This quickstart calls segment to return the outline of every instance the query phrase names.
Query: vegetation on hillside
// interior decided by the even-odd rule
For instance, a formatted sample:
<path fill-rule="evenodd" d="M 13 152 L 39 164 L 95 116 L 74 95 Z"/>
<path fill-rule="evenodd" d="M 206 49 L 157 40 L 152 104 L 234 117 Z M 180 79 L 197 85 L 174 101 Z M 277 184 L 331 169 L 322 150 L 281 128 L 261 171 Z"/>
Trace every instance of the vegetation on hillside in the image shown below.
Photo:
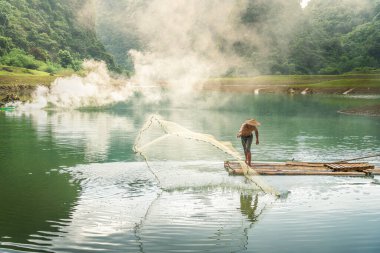
<path fill-rule="evenodd" d="M 241 54 L 245 54 L 248 61 L 252 62 L 254 67 L 264 74 L 340 74 L 352 71 L 369 72 L 380 67 L 380 0 L 311 0 L 306 8 L 302 9 L 294 3 L 300 1 L 288 1 L 279 3 L 272 0 L 266 1 L 250 0 L 250 6 L 242 16 L 242 22 L 247 26 L 260 27 L 259 32 L 266 35 L 266 44 L 268 50 L 263 52 L 258 48 L 243 47 Z"/>
<path fill-rule="evenodd" d="M 306 8 L 302 9 L 299 4 L 300 0 L 288 0 L 284 1 L 272 0 L 263 1 L 259 0 L 249 0 L 245 10 L 241 10 L 239 23 L 245 27 L 247 34 L 247 39 L 236 40 L 232 45 L 232 52 L 244 59 L 245 66 L 241 66 L 241 69 L 231 69 L 224 74 L 228 76 L 249 75 L 253 72 L 246 71 L 247 67 L 258 71 L 262 74 L 340 74 L 352 71 L 369 72 L 380 67 L 380 0 L 311 0 Z M 133 67 L 128 51 L 130 49 L 149 50 L 139 36 L 138 30 L 135 25 L 134 9 L 149 4 L 149 1 L 108 0 L 102 2 L 102 7 L 97 20 L 97 31 L 106 48 L 115 56 L 116 63 L 133 72 Z M 227 50 L 223 38 L 214 38 L 218 41 L 220 51 Z"/>
<path fill-rule="evenodd" d="M 53 74 L 61 68 L 71 68 L 75 70 L 79 69 L 82 60 L 88 58 L 102 60 L 106 62 L 111 69 L 115 69 L 115 65 L 112 56 L 105 51 L 104 47 L 95 34 L 94 23 L 89 20 L 85 23 L 79 22 L 77 12 L 84 7 L 85 1 L 75 0 L 46 0 L 42 1 L 32 0 L 0 0 L 0 64 L 42 70 Z"/>
<path fill-rule="evenodd" d="M 333 0 L 312 0 L 304 11 L 303 15 L 299 22 L 299 28 L 295 30 L 293 39 L 289 43 L 290 52 L 287 57 L 287 61 L 281 62 L 273 66 L 272 72 L 310 74 L 337 74 L 357 70 L 364 72 L 368 72 L 372 69 L 380 68 L 380 1 L 376 0 L 364 0 L 360 1 L 346 0 L 337 1 Z"/>
<path fill-rule="evenodd" d="M 245 66 L 228 70 L 224 76 L 247 76 L 251 74 L 247 69 L 255 70 L 262 74 L 340 74 L 352 71 L 367 72 L 380 68 L 380 0 L 311 0 L 305 9 L 300 8 L 299 0 L 275 1 L 248 0 L 245 9 L 241 10 L 239 22 L 247 32 L 247 39 L 238 39 L 230 45 L 217 36 L 215 39 L 220 51 L 229 50 L 243 59 Z M 56 73 L 63 68 L 79 69 L 82 60 L 87 58 L 104 60 L 111 70 L 123 71 L 129 74 L 133 72 L 133 64 L 128 52 L 132 49 L 144 51 L 149 49 L 140 37 L 135 22 L 134 12 L 128 10 L 146 5 L 150 1 L 144 0 L 133 2 L 126 0 L 91 1 L 71 0 L 0 0 L 0 64 L 44 71 L 50 73 Z M 88 3 L 96 4 L 96 13 L 86 7 Z M 84 18 L 80 10 L 85 10 L 91 14 Z"/>

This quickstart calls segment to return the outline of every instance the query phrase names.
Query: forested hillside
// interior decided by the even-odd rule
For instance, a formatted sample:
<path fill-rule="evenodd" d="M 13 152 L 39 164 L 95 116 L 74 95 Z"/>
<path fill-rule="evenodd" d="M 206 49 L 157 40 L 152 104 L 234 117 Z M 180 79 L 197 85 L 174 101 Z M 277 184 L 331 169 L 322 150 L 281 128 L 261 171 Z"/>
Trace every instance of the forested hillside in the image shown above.
<path fill-rule="evenodd" d="M 289 23 L 283 23 L 277 25 L 277 32 L 285 32 L 289 36 L 276 37 L 270 44 L 270 54 L 264 59 L 257 58 L 249 59 L 256 62 L 255 66 L 263 73 L 272 74 L 340 74 L 353 71 L 367 72 L 371 70 L 380 68 L 380 0 L 311 0 L 306 8 L 302 10 L 292 7 L 287 14 L 289 19 L 295 16 L 299 17 L 290 28 Z M 258 17 L 266 12 L 271 14 L 276 12 L 270 10 L 279 6 L 272 3 L 252 0 L 256 3 L 256 10 L 261 6 L 265 11 L 256 12 Z M 269 20 L 275 20 L 275 17 L 265 17 Z M 269 65 L 267 69 L 262 69 L 263 65 Z"/>
<path fill-rule="evenodd" d="M 288 65 L 284 61 L 273 68 L 273 72 L 311 74 L 336 74 L 343 73 L 354 70 L 366 71 L 372 68 L 380 68 L 380 1 L 376 0 L 363 0 L 359 1 L 349 0 L 312 0 L 302 14 L 298 27 L 295 31 L 293 39 L 289 43 L 290 52 L 286 58 Z"/>
<path fill-rule="evenodd" d="M 246 38 L 237 39 L 231 44 L 233 53 L 244 59 L 245 66 L 228 70 L 225 75 L 250 75 L 258 72 L 252 71 L 247 71 L 247 67 L 263 74 L 339 74 L 354 71 L 366 72 L 380 68 L 380 0 L 311 0 L 306 8 L 302 9 L 299 4 L 299 0 L 288 0 L 284 1 L 274 0 L 249 0 L 240 13 L 240 27 L 245 26 L 242 30 L 247 31 Z M 132 70 L 131 60 L 128 54 L 128 49 L 146 50 L 145 38 L 141 38 L 136 27 L 136 9 L 141 9 L 152 1 L 107 0 L 102 2 L 97 18 L 97 31 L 106 48 L 116 56 L 116 62 L 125 68 Z M 220 51 L 227 52 L 225 39 L 215 36 Z M 150 15 L 146 15 L 143 19 L 149 19 Z M 177 35 L 173 34 L 174 41 Z M 175 25 L 181 26 L 181 22 Z M 210 24 L 202 24 L 206 27 Z M 189 36 L 189 40 L 195 39 Z"/>
<path fill-rule="evenodd" d="M 248 0 L 239 14 L 238 24 L 231 24 L 231 27 L 238 28 L 246 34 L 231 39 L 231 35 L 237 30 L 224 34 L 212 30 L 217 24 L 202 24 L 205 30 L 199 30 L 199 21 L 207 22 L 206 18 L 198 19 L 187 32 L 197 31 L 201 34 L 186 35 L 189 41 L 201 41 L 202 32 L 214 33 L 214 40 L 203 43 L 217 43 L 218 53 L 230 56 L 233 54 L 243 60 L 241 66 L 233 66 L 223 74 L 229 76 L 240 76 L 256 74 L 338 74 L 354 71 L 366 72 L 380 68 L 380 0 L 311 0 L 305 9 L 301 8 L 298 0 L 275 1 Z M 133 72 L 133 62 L 128 52 L 132 49 L 144 52 L 151 50 L 148 45 L 159 38 L 147 38 L 147 33 L 142 37 L 142 31 L 138 24 L 143 19 L 150 19 L 149 15 L 144 16 L 144 8 L 154 1 L 141 0 L 137 1 L 119 0 L 96 1 L 90 0 L 0 0 L 0 64 L 43 70 L 51 73 L 62 67 L 77 70 L 82 60 L 86 58 L 98 59 L 106 61 L 110 69 L 117 70 L 113 58 L 117 65 L 128 73 Z M 189 25 L 180 21 L 174 25 L 179 27 Z M 173 42 L 179 34 L 173 34 Z M 135 16 L 138 11 L 141 16 Z M 189 5 L 194 2 L 184 3 Z"/>
<path fill-rule="evenodd" d="M 81 20 L 78 11 L 85 7 L 85 1 L 77 0 L 0 0 L 0 64 L 44 70 L 50 72 L 55 72 L 59 67 L 78 69 L 82 60 L 86 58 L 98 59 L 106 61 L 109 67 L 114 68 L 113 57 L 105 51 L 104 47 L 101 42 L 97 39 L 95 32 L 95 21 L 87 17 L 85 21 Z"/>

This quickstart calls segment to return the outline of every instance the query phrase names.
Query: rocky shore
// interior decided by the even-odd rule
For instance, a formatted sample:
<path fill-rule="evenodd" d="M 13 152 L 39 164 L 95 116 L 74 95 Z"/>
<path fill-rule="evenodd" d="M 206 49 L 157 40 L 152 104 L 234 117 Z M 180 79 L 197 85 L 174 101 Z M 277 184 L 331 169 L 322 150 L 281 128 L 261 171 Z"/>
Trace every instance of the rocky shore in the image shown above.
<path fill-rule="evenodd" d="M 339 113 L 355 115 L 372 116 L 380 116 L 380 104 L 376 105 L 368 106 L 354 108 L 338 111 Z"/>

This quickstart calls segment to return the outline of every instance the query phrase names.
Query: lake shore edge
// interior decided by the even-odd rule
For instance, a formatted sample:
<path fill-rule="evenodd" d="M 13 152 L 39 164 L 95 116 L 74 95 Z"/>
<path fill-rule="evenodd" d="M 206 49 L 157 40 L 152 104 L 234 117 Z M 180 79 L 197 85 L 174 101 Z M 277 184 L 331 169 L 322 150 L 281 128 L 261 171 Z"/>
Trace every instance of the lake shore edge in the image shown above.
<path fill-rule="evenodd" d="M 205 81 L 196 86 L 197 90 L 204 91 L 256 94 L 287 94 L 291 95 L 298 94 L 306 95 L 310 94 L 359 95 L 380 95 L 380 74 L 347 74 L 343 75 L 265 75 L 253 77 L 242 77 L 212 78 Z M 57 78 L 64 77 L 61 75 L 43 75 L 27 74 L 19 75 L 15 74 L 11 75 L 6 75 L 2 74 L 0 77 L 0 102 L 5 103 L 14 98 L 23 102 L 31 100 L 33 93 L 38 86 L 44 86 L 48 88 L 52 85 Z M 357 108 L 340 112 L 347 114 L 374 116 L 380 116 L 380 105 L 371 107 Z"/>
<path fill-rule="evenodd" d="M 205 82 L 202 89 L 209 90 L 215 90 L 227 92 L 245 92 L 258 94 L 263 93 L 313 94 L 341 94 L 345 95 L 350 94 L 380 94 L 380 74 L 345 74 L 343 75 L 267 75 L 245 78 L 217 78 L 211 79 Z"/>

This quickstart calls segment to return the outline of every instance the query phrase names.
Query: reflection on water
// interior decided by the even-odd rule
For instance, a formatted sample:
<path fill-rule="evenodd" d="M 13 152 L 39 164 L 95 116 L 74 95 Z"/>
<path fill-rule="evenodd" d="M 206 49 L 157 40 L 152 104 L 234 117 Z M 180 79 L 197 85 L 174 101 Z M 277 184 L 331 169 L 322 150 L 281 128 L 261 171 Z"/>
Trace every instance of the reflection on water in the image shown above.
<path fill-rule="evenodd" d="M 141 238 L 142 246 L 145 252 L 165 252 L 172 251 L 177 252 L 181 251 L 194 252 L 237 252 L 245 249 L 247 242 L 246 231 L 250 226 L 251 222 L 246 219 L 239 211 L 239 199 L 234 191 L 207 190 L 205 191 L 187 191 L 180 192 L 164 193 L 155 203 L 151 209 L 139 232 Z"/>
<path fill-rule="evenodd" d="M 248 234 L 249 242 L 252 252 L 278 252 L 278 248 L 283 252 L 379 252 L 380 246 L 378 239 L 380 220 L 379 215 L 380 193 L 379 186 L 372 184 L 372 180 L 361 178 L 319 177 L 296 176 L 292 178 L 281 178 L 281 184 L 286 184 L 291 193 L 285 201 L 279 201 L 264 213 L 265 219 L 262 218 Z"/>
<path fill-rule="evenodd" d="M 31 119 L 31 123 L 36 130 L 37 136 L 42 140 L 49 137 L 54 139 L 56 145 L 62 146 L 64 148 L 81 148 L 77 151 L 84 153 L 85 159 L 88 162 L 101 161 L 106 160 L 109 152 L 113 132 L 130 132 L 134 130 L 134 126 L 130 121 L 128 117 L 115 115 L 111 113 L 99 112 L 93 112 L 85 113 L 78 111 L 56 111 L 58 112 L 39 110 L 25 112 L 19 111 L 8 113 L 11 117 L 27 117 Z"/>
<path fill-rule="evenodd" d="M 37 248 L 53 252 L 78 252 L 84 250 L 110 252 L 161 252 L 186 250 L 194 252 L 206 250 L 212 252 L 222 252 L 226 249 L 232 252 L 244 249 L 247 240 L 246 230 L 253 221 L 239 213 L 239 207 L 243 206 L 242 200 L 236 197 L 236 191 L 231 186 L 222 188 L 216 186 L 203 188 L 167 191 L 160 191 L 153 177 L 148 173 L 144 163 L 107 163 L 83 165 L 65 169 L 81 187 L 81 193 L 72 209 L 69 220 L 53 223 L 58 227 L 57 231 L 42 232 L 38 235 L 31 235 L 27 242 L 34 245 L 11 241 L 14 238 L 4 238 L 3 246 L 30 249 Z M 263 195 L 263 204 L 258 206 L 258 193 L 253 207 L 259 215 L 268 203 L 274 201 L 273 197 Z M 244 210 L 248 210 L 250 203 L 244 203 Z"/>
<path fill-rule="evenodd" d="M 131 151 L 138 131 L 150 114 L 159 114 L 165 119 L 176 122 L 193 131 L 212 134 L 219 140 L 230 141 L 242 153 L 240 141 L 235 135 L 241 124 L 246 118 L 254 117 L 260 120 L 260 145 L 253 147 L 253 160 L 282 161 L 293 159 L 307 161 L 336 161 L 380 152 L 380 119 L 373 117 L 369 118 L 335 113 L 339 109 L 380 102 L 374 98 L 299 96 L 260 96 L 242 95 L 229 97 L 215 94 L 208 98 L 194 100 L 191 108 L 183 106 L 169 109 L 167 105 L 150 106 L 127 104 L 120 104 L 108 108 L 77 111 L 57 111 L 1 112 L 0 120 L 0 252 L 40 251 L 59 252 L 160 252 L 177 251 L 198 252 L 279 252 L 330 252 L 378 252 L 380 248 L 376 235 L 380 233 L 380 211 L 379 178 L 371 179 L 320 177 L 265 177 L 266 181 L 281 191 L 290 191 L 288 198 L 280 200 L 258 192 L 241 177 L 228 176 L 223 167 L 223 160 L 229 158 L 215 148 L 187 140 L 169 139 L 150 149 L 149 163 L 159 180 L 153 176 L 141 158 Z M 380 157 L 364 160 L 380 165 Z"/>
<path fill-rule="evenodd" d="M 253 199 L 252 194 L 247 194 L 241 193 L 240 196 L 240 207 L 242 214 L 246 215 L 249 221 L 250 221 L 253 223 L 258 220 L 259 214 L 255 213 L 257 212 L 258 200 L 258 194 L 255 194 L 253 205 L 252 202 Z"/>
<path fill-rule="evenodd" d="M 314 161 L 327 160 L 332 161 L 341 160 L 373 153 L 380 152 L 379 141 L 379 132 L 380 122 L 378 118 L 337 114 L 337 110 L 366 102 L 359 99 L 352 100 L 333 97 L 328 98 L 273 96 L 253 96 L 241 95 L 240 100 L 223 98 L 228 101 L 214 109 L 208 108 L 209 102 L 199 101 L 199 108 L 191 109 L 180 108 L 168 110 L 159 106 L 152 108 L 143 107 L 130 109 L 128 105 L 115 107 L 115 110 L 97 111 L 92 110 L 82 111 L 49 111 L 7 112 L 7 119 L 13 118 L 15 123 L 21 120 L 30 122 L 36 133 L 42 141 L 50 138 L 63 149 L 72 149 L 84 156 L 86 162 L 131 160 L 136 160 L 129 149 L 133 144 L 137 132 L 148 117 L 153 113 L 159 114 L 165 119 L 178 123 L 193 131 L 212 134 L 218 139 L 233 142 L 234 146 L 241 150 L 239 139 L 234 136 L 242 121 L 249 117 L 260 118 L 263 125 L 260 129 L 261 146 L 253 146 L 253 150 L 256 160 L 271 161 L 284 161 L 289 159 Z M 155 156 L 161 160 L 160 150 L 167 159 L 186 160 L 203 159 L 204 149 L 192 149 L 193 143 L 183 145 L 183 140 L 174 139 L 170 144 L 163 142 L 161 146 L 156 147 Z M 219 160 L 217 152 L 208 152 L 207 156 L 216 155 Z M 379 162 L 380 158 L 374 158 L 372 162 Z M 372 103 L 373 98 L 367 103 Z"/>

